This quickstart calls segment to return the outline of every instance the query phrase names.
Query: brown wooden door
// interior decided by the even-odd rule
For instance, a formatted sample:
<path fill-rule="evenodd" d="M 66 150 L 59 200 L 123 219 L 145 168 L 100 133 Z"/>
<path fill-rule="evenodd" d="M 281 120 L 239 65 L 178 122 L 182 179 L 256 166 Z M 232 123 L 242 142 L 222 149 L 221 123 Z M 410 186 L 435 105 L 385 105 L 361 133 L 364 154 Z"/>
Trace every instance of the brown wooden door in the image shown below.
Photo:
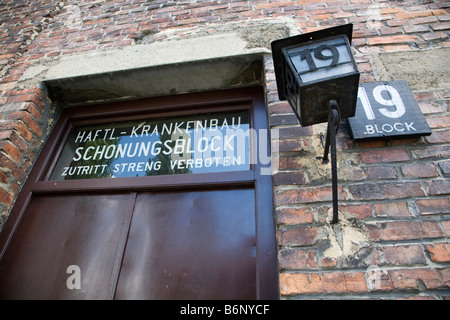
<path fill-rule="evenodd" d="M 0 299 L 106 299 L 113 295 L 115 285 L 113 277 L 116 258 L 120 250 L 122 240 L 127 231 L 127 222 L 129 213 L 134 201 L 133 195 L 124 195 L 103 195 L 37 196 L 31 201 L 23 221 L 12 242 L 0 263 Z M 66 284 L 68 277 L 67 268 L 72 265 L 79 266 L 81 273 L 81 289 L 69 289 Z"/>
<path fill-rule="evenodd" d="M 201 191 L 194 192 L 150 193 L 140 194 L 137 199 L 116 294 L 116 299 L 256 299 L 256 246 L 254 189 L 249 189 Z"/>
<path fill-rule="evenodd" d="M 40 196 L 33 199 L 23 223 L 13 244 L 0 264 L 0 298 L 13 299 L 105 299 L 112 298 L 121 299 L 256 299 L 256 250 L 254 190 L 249 189 L 188 192 L 155 193 L 129 194 L 52 196 Z M 67 273 L 67 268 L 74 265 L 80 268 L 80 289 L 71 289 L 66 285 L 71 273 Z"/>

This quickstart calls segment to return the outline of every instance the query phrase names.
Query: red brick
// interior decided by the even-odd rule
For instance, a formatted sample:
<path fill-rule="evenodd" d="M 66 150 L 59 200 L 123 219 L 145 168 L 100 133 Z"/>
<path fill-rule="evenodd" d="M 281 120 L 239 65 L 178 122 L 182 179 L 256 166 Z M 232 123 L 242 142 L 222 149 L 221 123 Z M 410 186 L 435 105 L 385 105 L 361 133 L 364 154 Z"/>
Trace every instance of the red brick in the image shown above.
<path fill-rule="evenodd" d="M 20 120 L 24 122 L 28 127 L 40 137 L 42 135 L 42 131 L 38 124 L 36 122 L 30 115 L 30 114 L 24 111 L 17 111 L 19 112 L 10 113 L 12 114 L 8 115 L 8 119 L 15 120 Z"/>
<path fill-rule="evenodd" d="M 352 292 L 356 293 L 361 292 L 365 292 L 368 290 L 366 280 L 363 272 L 345 272 L 344 275 L 346 289 L 345 292 Z"/>
<path fill-rule="evenodd" d="M 322 276 L 322 291 L 325 293 L 341 293 L 346 292 L 345 278 L 344 273 L 337 272 L 334 272 L 330 273 L 324 273 Z"/>
<path fill-rule="evenodd" d="M 394 168 L 386 166 L 372 166 L 367 168 L 367 178 L 370 180 L 391 179 L 393 179 L 397 178 L 397 174 Z"/>
<path fill-rule="evenodd" d="M 444 236 L 449 237 L 450 237 L 450 220 L 444 220 L 446 221 L 441 221 L 441 224 L 443 228 L 444 234 Z"/>
<path fill-rule="evenodd" d="M 403 221 L 394 221 L 392 222 L 387 222 L 377 223 L 375 228 L 372 229 L 370 233 L 371 237 L 374 241 L 381 240 L 388 241 L 409 240 L 416 239 L 431 238 L 435 238 L 442 237 L 442 233 L 440 228 L 437 222 Z"/>
<path fill-rule="evenodd" d="M 321 275 L 316 273 L 284 273 L 280 274 L 280 291 L 281 295 L 309 294 L 316 293 L 324 293 L 367 292 L 367 287 L 364 274 L 361 272 L 328 272 Z"/>
<path fill-rule="evenodd" d="M 4 172 L 0 170 L 0 183 L 7 183 L 7 176 Z"/>
<path fill-rule="evenodd" d="M 438 9 L 434 10 L 424 10 L 418 11 L 402 12 L 398 13 L 395 15 L 397 19 L 408 19 L 424 17 L 430 16 L 445 15 L 448 13 L 445 10 L 441 9 Z"/>
<path fill-rule="evenodd" d="M 425 195 L 423 191 L 420 183 L 416 182 L 387 182 L 385 183 L 373 183 L 357 184 L 353 184 L 347 187 L 349 193 L 354 200 L 375 200 L 398 199 Z"/>
<path fill-rule="evenodd" d="M 283 208 L 277 210 L 276 219 L 278 224 L 294 224 L 309 223 L 313 222 L 313 211 L 310 207 L 294 208 L 288 207 L 290 208 Z"/>
<path fill-rule="evenodd" d="M 43 110 L 44 107 L 40 97 L 39 97 L 38 93 L 31 93 L 29 94 L 21 95 L 16 97 L 15 100 L 15 102 L 31 102 L 35 104 L 35 106 L 36 106 L 42 110 Z"/>
<path fill-rule="evenodd" d="M 0 150 L 2 150 L 7 154 L 14 160 L 17 162 L 19 161 L 21 154 L 19 150 L 13 145 L 7 141 L 0 141 Z"/>
<path fill-rule="evenodd" d="M 305 139 L 291 139 L 287 140 L 280 140 L 279 143 L 279 152 L 286 152 L 299 151 L 303 149 L 304 149 L 306 143 Z M 297 169 L 301 168 L 298 166 L 294 166 L 295 164 L 295 159 L 293 163 L 292 161 L 292 157 L 288 157 L 283 160 L 287 160 L 285 161 L 286 167 L 281 167 L 281 163 L 282 157 L 280 157 L 280 168 L 283 169 Z"/>
<path fill-rule="evenodd" d="M 421 34 L 421 36 L 424 40 L 429 41 L 436 41 L 440 40 L 447 39 L 447 34 L 444 32 L 429 32 L 431 33 L 427 33 Z"/>
<path fill-rule="evenodd" d="M 1 125 L 1 129 L 3 130 L 7 130 L 8 131 L 12 129 L 19 133 L 19 135 L 23 137 L 25 140 L 30 141 L 32 137 L 32 134 L 28 129 L 22 122 L 16 121 L 3 121 Z"/>
<path fill-rule="evenodd" d="M 401 13 L 404 12 L 404 9 L 399 7 L 394 7 L 392 8 L 380 8 L 380 12 L 382 15 L 387 14 Z"/>
<path fill-rule="evenodd" d="M 369 204 L 363 204 L 359 205 L 348 205 L 342 206 L 340 210 L 346 211 L 352 215 L 353 215 L 359 218 L 357 219 L 362 219 L 362 220 L 367 218 L 372 217 L 372 206 Z"/>
<path fill-rule="evenodd" d="M 5 155 L 1 153 L 0 154 L 0 167 L 4 168 L 10 171 L 11 174 L 16 178 L 21 181 L 25 178 L 25 174 L 22 169 Z"/>
<path fill-rule="evenodd" d="M 413 35 L 391 35 L 393 36 L 376 37 L 372 37 L 368 39 L 369 46 L 370 45 L 384 45 L 389 44 L 408 43 L 420 41 L 420 37 Z"/>
<path fill-rule="evenodd" d="M 426 263 L 426 259 L 421 246 L 419 245 L 399 245 L 395 246 L 387 246 L 382 249 L 385 258 L 387 263 L 393 265 L 411 265 L 422 264 Z"/>
<path fill-rule="evenodd" d="M 432 128 L 443 128 L 450 127 L 450 116 L 437 116 L 435 117 L 429 117 L 427 118 L 427 122 L 431 129 Z"/>
<path fill-rule="evenodd" d="M 296 246 L 305 245 L 311 245 L 316 242 L 316 238 L 318 234 L 317 228 L 313 226 L 298 226 L 283 230 L 278 231 L 278 243 L 281 245 L 292 245 Z"/>
<path fill-rule="evenodd" d="M 433 244 L 427 245 L 426 248 L 429 253 L 432 260 L 436 262 L 450 262 L 450 244 L 448 243 L 435 243 Z"/>
<path fill-rule="evenodd" d="M 406 202 L 389 202 L 387 203 L 383 203 L 375 204 L 374 206 L 376 215 L 382 217 L 411 217 L 411 214 L 408 209 L 407 204 Z"/>
<path fill-rule="evenodd" d="M 258 9 L 274 8 L 278 8 L 288 6 L 294 6 L 296 5 L 295 1 L 292 1 L 288 2 L 275 2 L 269 3 L 257 4 L 255 7 L 255 9 L 260 10 Z"/>
<path fill-rule="evenodd" d="M 281 191 L 276 192 L 275 198 L 275 202 L 277 205 L 288 204 L 293 204 L 314 203 L 319 202 L 332 201 L 332 192 L 331 187 L 313 187 L 294 189 L 287 190 Z M 339 188 L 339 197 L 343 200 L 346 195 L 341 192 L 341 188 Z"/>
<path fill-rule="evenodd" d="M 392 282 L 389 273 L 385 270 L 382 269 L 377 266 L 373 266 L 374 268 L 369 267 L 366 272 L 366 276 L 368 289 L 371 292 L 392 290 L 393 288 Z"/>
<path fill-rule="evenodd" d="M 273 181 L 274 185 L 301 185 L 305 184 L 306 180 L 303 172 L 277 172 L 273 177 Z"/>
<path fill-rule="evenodd" d="M 407 269 L 395 270 L 389 271 L 394 287 L 394 288 L 404 290 L 415 290 L 420 289 L 421 284 L 425 285 L 426 289 L 434 289 L 438 288 L 445 287 L 445 285 L 439 272 L 435 269 L 425 269 Z"/>
<path fill-rule="evenodd" d="M 376 149 L 378 150 L 362 151 L 361 155 L 365 163 L 376 163 L 393 162 L 406 161 L 411 159 L 405 149 Z"/>
<path fill-rule="evenodd" d="M 441 199 L 424 199 L 416 200 L 416 204 L 421 215 L 428 215 L 439 214 L 450 213 L 450 199 L 447 198 L 443 199 L 445 198 Z"/>
<path fill-rule="evenodd" d="M 321 279 L 319 275 L 314 273 L 310 274 L 302 273 L 282 273 L 279 275 L 280 291 L 281 296 L 282 295 L 307 294 L 308 293 L 322 293 L 322 284 Z"/>
<path fill-rule="evenodd" d="M 450 194 L 450 182 L 449 178 L 444 180 L 433 180 L 424 182 L 424 188 L 426 191 L 428 195 L 443 195 Z"/>
<path fill-rule="evenodd" d="M 280 250 L 278 255 L 279 267 L 280 270 L 289 269 L 316 269 L 318 266 L 315 260 L 315 253 L 313 250 L 307 249 L 306 250 L 294 248 L 284 248 Z"/>
<path fill-rule="evenodd" d="M 294 138 L 307 136 L 311 136 L 313 132 L 311 126 L 306 127 L 294 126 L 296 127 L 280 128 L 279 131 L 279 137 L 280 139 L 287 138 Z"/>
<path fill-rule="evenodd" d="M 411 46 L 407 45 L 386 45 L 382 48 L 387 52 L 404 51 L 412 50 Z"/>
<path fill-rule="evenodd" d="M 408 164 L 401 167 L 402 172 L 405 177 L 410 178 L 418 178 L 435 177 L 439 176 L 436 168 L 434 164 L 430 163 L 414 163 L 412 164 Z"/>
<path fill-rule="evenodd" d="M 438 131 L 432 131 L 432 135 L 428 136 L 425 138 L 427 142 L 431 144 L 444 143 L 450 142 L 450 130 L 442 130 Z"/>
<path fill-rule="evenodd" d="M 14 197 L 11 195 L 1 187 L 0 188 L 0 202 L 5 203 L 8 207 L 11 206 L 14 200 Z"/>

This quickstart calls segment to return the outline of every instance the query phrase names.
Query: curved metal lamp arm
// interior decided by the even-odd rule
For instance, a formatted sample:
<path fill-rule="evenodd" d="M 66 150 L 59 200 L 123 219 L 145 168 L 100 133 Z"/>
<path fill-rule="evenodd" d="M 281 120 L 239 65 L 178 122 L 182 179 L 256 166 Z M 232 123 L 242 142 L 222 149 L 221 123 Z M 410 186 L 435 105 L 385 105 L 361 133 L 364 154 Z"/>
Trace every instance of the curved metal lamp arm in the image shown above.
<path fill-rule="evenodd" d="M 329 112 L 327 132 L 326 139 L 324 155 L 322 159 L 322 163 L 328 163 L 328 154 L 331 145 L 331 160 L 332 182 L 332 189 L 333 211 L 333 216 L 331 224 L 338 222 L 338 190 L 337 171 L 336 148 L 336 137 L 339 127 L 341 119 L 338 105 L 336 100 L 330 100 L 329 103 Z"/>

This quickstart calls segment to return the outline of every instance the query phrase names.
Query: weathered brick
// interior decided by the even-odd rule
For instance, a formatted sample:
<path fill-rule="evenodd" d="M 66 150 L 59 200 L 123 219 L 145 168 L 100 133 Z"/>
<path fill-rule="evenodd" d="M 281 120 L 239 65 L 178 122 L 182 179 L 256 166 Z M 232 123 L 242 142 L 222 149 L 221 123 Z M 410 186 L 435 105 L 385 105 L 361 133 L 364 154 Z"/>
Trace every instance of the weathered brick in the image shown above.
<path fill-rule="evenodd" d="M 308 143 L 305 139 L 289 139 L 287 140 L 280 140 L 279 143 L 279 152 L 288 152 L 299 151 L 303 150 Z M 298 166 L 292 166 L 294 163 L 289 159 L 292 157 L 287 157 L 286 160 L 287 160 L 285 169 L 300 169 L 300 167 Z"/>
<path fill-rule="evenodd" d="M 447 13 L 445 10 L 441 9 L 438 9 L 434 10 L 422 10 L 418 11 L 402 12 L 396 14 L 396 18 L 399 19 L 409 19 L 423 17 L 439 15 L 446 15 Z"/>
<path fill-rule="evenodd" d="M 315 260 L 316 253 L 312 250 L 308 249 L 304 250 L 305 249 L 291 248 L 284 248 L 279 251 L 278 257 L 279 261 L 279 270 L 290 269 L 314 269 L 318 267 L 317 263 Z"/>
<path fill-rule="evenodd" d="M 7 118 L 11 120 L 20 120 L 24 122 L 36 135 L 40 137 L 42 134 L 42 130 L 36 121 L 32 118 L 28 112 L 22 111 L 19 111 L 9 114 Z"/>
<path fill-rule="evenodd" d="M 302 273 L 282 273 L 279 275 L 280 293 L 282 295 L 307 294 L 308 293 L 322 293 L 322 284 L 321 279 L 319 275 L 314 273 L 310 274 Z"/>
<path fill-rule="evenodd" d="M 295 204 L 312 203 L 328 201 L 332 201 L 332 191 L 331 187 L 307 187 L 303 188 L 278 191 L 276 192 L 275 197 L 275 202 L 277 205 L 288 204 Z M 341 192 L 342 188 L 339 187 L 338 194 L 339 198 L 345 199 L 345 194 Z"/>
<path fill-rule="evenodd" d="M 306 127 L 294 126 L 295 127 L 281 128 L 279 130 L 279 137 L 280 139 L 287 138 L 294 138 L 307 136 L 311 136 L 313 132 L 311 126 Z"/>
<path fill-rule="evenodd" d="M 444 232 L 444 236 L 449 237 L 450 237 L 450 220 L 443 220 L 445 221 L 441 221 L 441 224 Z"/>
<path fill-rule="evenodd" d="M 383 203 L 375 204 L 374 206 L 375 210 L 375 214 L 378 216 L 393 217 L 411 217 L 411 214 L 408 209 L 407 204 L 406 202 L 386 202 L 388 203 Z"/>
<path fill-rule="evenodd" d="M 423 196 L 425 195 L 419 182 L 387 182 L 385 183 L 376 183 L 354 184 L 347 187 L 349 193 L 354 200 L 376 200 L 395 199 L 399 199 L 417 196 Z"/>
<path fill-rule="evenodd" d="M 418 178 L 435 177 L 439 176 L 436 168 L 434 164 L 430 163 L 413 163 L 411 164 L 402 165 L 401 170 L 404 176 L 408 178 Z"/>
<path fill-rule="evenodd" d="M 424 222 L 416 221 L 395 221 L 391 222 L 380 222 L 375 224 L 375 226 L 371 226 L 370 233 L 371 238 L 375 241 L 390 241 L 407 240 L 429 238 L 437 238 L 442 237 L 442 232 L 437 223 L 428 221 Z"/>
<path fill-rule="evenodd" d="M 273 177 L 273 181 L 274 185 L 301 185 L 305 184 L 306 180 L 303 172 L 277 172 Z"/>
<path fill-rule="evenodd" d="M 427 122 L 431 129 L 432 128 L 443 128 L 450 127 L 450 116 L 436 116 L 434 117 L 429 117 L 427 118 Z"/>
<path fill-rule="evenodd" d="M 11 160 L 5 155 L 1 153 L 0 154 L 0 167 L 10 170 L 10 174 L 20 181 L 22 181 L 25 177 L 25 172 L 15 163 Z"/>
<path fill-rule="evenodd" d="M 4 172 L 0 170 L 0 183 L 4 183 L 6 184 L 8 179 L 7 178 L 6 172 L 5 174 Z"/>
<path fill-rule="evenodd" d="M 443 199 L 424 199 L 416 200 L 416 204 L 420 214 L 423 215 L 430 215 L 439 214 L 450 213 L 450 199 L 446 198 L 441 198 Z"/>
<path fill-rule="evenodd" d="M 298 246 L 311 245 L 315 243 L 318 232 L 317 227 L 311 226 L 297 226 L 284 230 L 280 230 L 278 233 L 278 241 L 280 245 L 291 245 Z"/>
<path fill-rule="evenodd" d="M 294 224 L 309 223 L 313 222 L 313 211 L 310 207 L 294 208 L 289 207 L 287 208 L 278 209 L 276 215 L 276 220 L 278 224 Z"/>
<path fill-rule="evenodd" d="M 444 143 L 450 142 L 450 130 L 441 130 L 437 131 L 432 131 L 432 135 L 428 136 L 425 138 L 427 142 L 431 144 Z"/>
<path fill-rule="evenodd" d="M 405 149 L 376 149 L 378 150 L 362 151 L 361 155 L 365 163 L 375 163 L 394 162 L 405 161 L 410 160 L 408 153 Z"/>
<path fill-rule="evenodd" d="M 434 244 L 427 245 L 426 248 L 429 253 L 432 260 L 436 262 L 442 262 L 440 263 L 446 262 L 450 262 L 450 244 L 448 243 L 432 243 Z"/>
<path fill-rule="evenodd" d="M 425 181 L 424 183 L 424 187 L 428 195 L 441 195 L 450 194 L 450 180 L 446 179 L 444 180 L 437 180 Z"/>
<path fill-rule="evenodd" d="M 415 35 L 391 35 L 393 36 L 373 37 L 368 39 L 368 40 L 369 45 L 384 45 L 389 44 L 408 43 L 420 41 L 419 37 Z"/>
<path fill-rule="evenodd" d="M 19 161 L 21 154 L 19 150 L 13 145 L 10 143 L 6 141 L 0 141 L 0 150 L 2 150 L 7 154 L 15 161 Z"/>
<path fill-rule="evenodd" d="M 433 289 L 446 287 L 439 273 L 436 269 L 428 269 L 422 268 L 420 269 L 409 269 L 395 270 L 389 271 L 393 284 L 396 289 L 407 290 L 416 290 L 421 289 L 423 284 L 426 288 L 423 289 Z"/>
<path fill-rule="evenodd" d="M 14 197 L 6 191 L 1 187 L 0 188 L 0 202 L 4 203 L 8 206 L 11 206 L 14 200 Z"/>
<path fill-rule="evenodd" d="M 32 102 L 36 106 L 42 110 L 44 109 L 43 103 L 40 96 L 39 96 L 38 92 L 34 93 L 31 93 L 18 96 L 15 98 L 15 102 Z"/>
<path fill-rule="evenodd" d="M 30 132 L 26 126 L 26 125 L 21 122 L 17 121 L 2 121 L 4 120 L 0 121 L 0 129 L 3 130 L 7 131 L 14 130 L 27 141 L 30 141 L 32 137 L 32 133 Z"/>
<path fill-rule="evenodd" d="M 439 167 L 442 171 L 445 176 L 446 176 L 450 175 L 450 160 L 445 160 L 447 161 L 442 161 L 438 162 Z"/>
<path fill-rule="evenodd" d="M 367 178 L 370 180 L 391 179 L 393 179 L 397 178 L 397 174 L 395 169 L 391 167 L 384 165 L 386 166 L 372 166 L 367 168 Z"/>
<path fill-rule="evenodd" d="M 367 292 L 367 287 L 364 275 L 362 272 L 328 272 L 321 275 L 314 273 L 284 273 L 280 274 L 280 291 L 282 295 L 306 294 L 319 293 Z"/>
<path fill-rule="evenodd" d="M 393 265 L 411 265 L 424 264 L 426 263 L 426 259 L 421 246 L 419 245 L 397 245 L 395 246 L 385 246 L 382 250 L 387 263 Z"/>
<path fill-rule="evenodd" d="M 349 213 L 354 216 L 358 217 L 358 219 L 362 219 L 362 220 L 367 218 L 372 217 L 372 206 L 369 204 L 362 204 L 360 205 L 349 205 L 341 206 L 340 210 L 345 211 Z"/>

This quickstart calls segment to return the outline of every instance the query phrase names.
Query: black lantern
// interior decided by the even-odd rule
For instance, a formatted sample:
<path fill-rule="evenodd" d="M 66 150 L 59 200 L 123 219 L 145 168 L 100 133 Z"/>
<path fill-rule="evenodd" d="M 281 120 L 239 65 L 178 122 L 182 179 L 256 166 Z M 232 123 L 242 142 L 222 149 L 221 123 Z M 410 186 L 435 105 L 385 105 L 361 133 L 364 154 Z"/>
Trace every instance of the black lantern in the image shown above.
<path fill-rule="evenodd" d="M 337 206 L 337 184 L 336 151 L 335 137 L 342 117 L 353 117 L 355 114 L 360 75 L 353 57 L 350 44 L 351 43 L 353 27 L 352 23 L 340 26 L 334 27 L 283 39 L 272 42 L 272 52 L 274 63 L 279 100 L 288 100 L 302 126 L 307 126 L 324 122 L 328 122 L 327 136 L 323 161 L 328 163 L 328 152 L 331 144 L 333 191 L 333 223 L 337 222 L 338 213 Z"/>

